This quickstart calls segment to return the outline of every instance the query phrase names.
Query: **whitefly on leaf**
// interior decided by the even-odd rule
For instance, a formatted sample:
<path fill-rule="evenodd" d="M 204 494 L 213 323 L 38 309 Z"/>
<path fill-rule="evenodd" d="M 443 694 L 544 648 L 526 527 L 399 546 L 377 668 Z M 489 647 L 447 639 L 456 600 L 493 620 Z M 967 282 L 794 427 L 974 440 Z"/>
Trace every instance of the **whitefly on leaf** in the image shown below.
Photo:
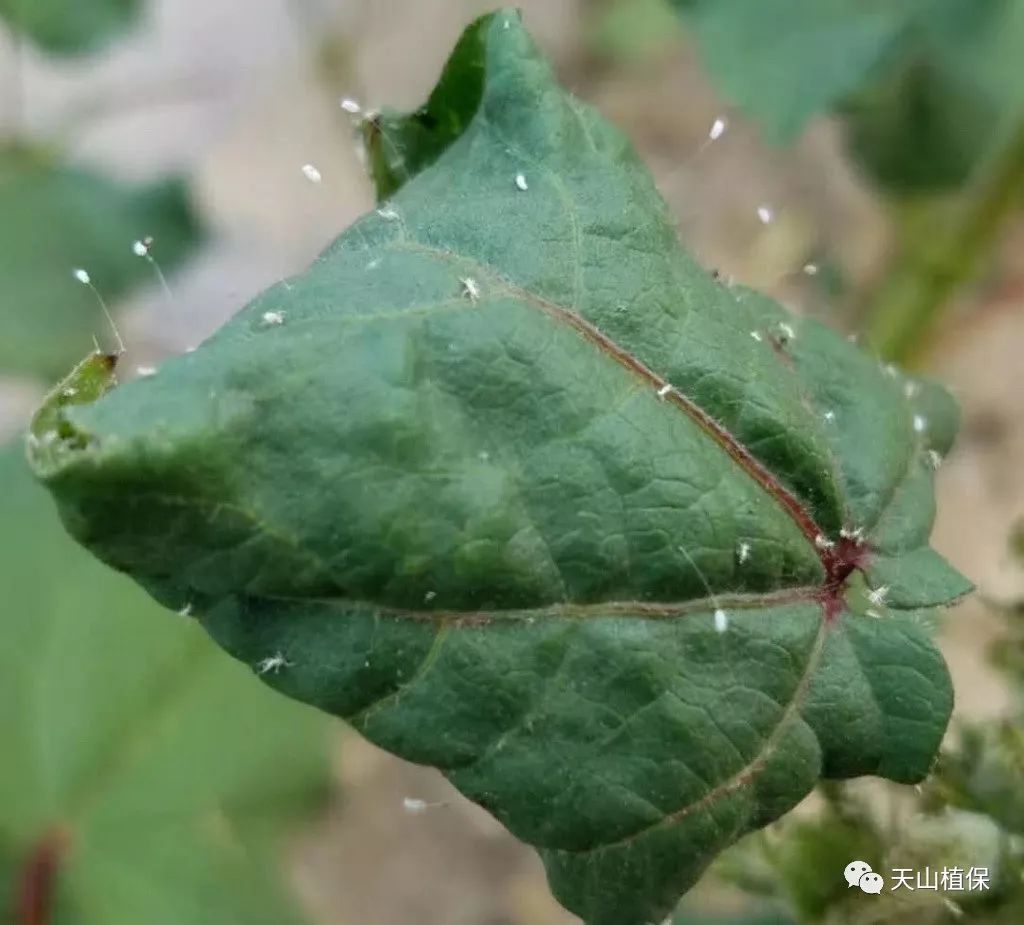
<path fill-rule="evenodd" d="M 591 108 L 561 89 L 514 12 L 504 10 L 469 25 L 424 107 L 409 115 L 384 110 L 361 122 L 380 205 L 339 237 L 305 273 L 262 294 L 198 349 L 93 400 L 50 400 L 36 424 L 57 436 L 31 445 L 35 471 L 52 491 L 71 533 L 174 610 L 186 599 L 214 639 L 277 690 L 342 717 L 372 741 L 411 761 L 432 765 L 542 855 L 555 896 L 590 925 L 637 925 L 663 919 L 721 849 L 794 807 L 821 779 L 873 774 L 911 783 L 926 776 L 952 709 L 949 675 L 919 616 L 964 594 L 970 585 L 927 545 L 934 512 L 931 453 L 946 454 L 956 427 L 956 408 L 942 389 L 924 382 L 912 395 L 842 336 L 744 288 L 719 286 L 679 245 L 669 213 L 628 141 Z"/>

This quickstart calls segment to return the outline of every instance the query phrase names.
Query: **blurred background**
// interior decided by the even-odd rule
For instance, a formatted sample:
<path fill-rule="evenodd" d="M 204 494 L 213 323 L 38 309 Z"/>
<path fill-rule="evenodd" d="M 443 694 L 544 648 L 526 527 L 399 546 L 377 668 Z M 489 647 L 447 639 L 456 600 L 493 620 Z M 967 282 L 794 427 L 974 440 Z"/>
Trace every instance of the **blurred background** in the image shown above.
<path fill-rule="evenodd" d="M 43 393 L 99 340 L 114 345 L 98 299 L 112 309 L 127 347 L 126 377 L 199 343 L 263 288 L 302 269 L 373 201 L 344 97 L 368 107 L 416 108 L 426 97 L 462 27 L 492 4 L 460 0 L 0 0 L 0 609 L 0 909 L 12 908 L 16 925 L 270 923 L 330 925 L 565 925 L 575 921 L 550 898 L 538 859 L 433 773 L 380 752 L 334 723 L 266 692 L 181 617 L 166 613 L 72 545 L 22 467 L 20 433 Z M 939 516 L 933 544 L 978 585 L 979 593 L 949 613 L 939 631 L 958 694 L 955 720 L 934 779 L 917 791 L 867 781 L 820 790 L 801 810 L 728 853 L 678 911 L 677 922 L 1024 922 L 1024 722 L 1024 410 L 1024 5 L 1014 0 L 927 0 L 899 5 L 840 0 L 675 0 L 521 0 L 526 22 L 568 86 L 631 135 L 678 219 L 680 236 L 705 265 L 860 337 L 884 360 L 914 367 L 946 382 L 963 406 L 962 438 L 938 474 Z M 936 892 L 853 903 L 838 872 L 857 853 L 885 868 L 935 866 L 949 855 L 991 868 L 994 887 L 983 895 Z"/>

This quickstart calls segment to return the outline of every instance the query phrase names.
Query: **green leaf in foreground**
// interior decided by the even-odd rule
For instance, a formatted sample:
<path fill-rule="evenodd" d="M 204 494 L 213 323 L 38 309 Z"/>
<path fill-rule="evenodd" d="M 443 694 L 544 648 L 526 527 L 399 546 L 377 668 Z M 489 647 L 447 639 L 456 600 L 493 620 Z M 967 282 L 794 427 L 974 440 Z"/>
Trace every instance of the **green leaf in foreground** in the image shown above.
<path fill-rule="evenodd" d="M 34 150 L 0 148 L 0 326 L 0 374 L 31 374 L 46 378 L 56 377 L 89 348 L 94 335 L 107 344 L 113 339 L 95 294 L 72 277 L 74 268 L 86 268 L 101 295 L 110 303 L 140 284 L 156 285 L 153 267 L 132 253 L 133 242 L 146 237 L 154 238 L 153 254 L 166 272 L 178 265 L 202 235 L 183 182 L 174 178 L 139 187 L 128 187 L 91 171 L 59 165 Z"/>
<path fill-rule="evenodd" d="M 0 741 L 0 921 L 54 925 L 221 925 L 238 922 L 256 925 L 292 925 L 303 920 L 280 883 L 281 835 L 319 804 L 327 787 L 326 730 L 323 720 L 248 682 L 246 670 L 223 657 L 194 622 L 159 610 L 141 593 L 80 550 L 64 534 L 45 494 L 32 480 L 20 445 L 0 450 L 0 582 L 4 595 L 0 657 Z M 31 917 L 24 903 L 33 888 L 48 917 Z"/>
<path fill-rule="evenodd" d="M 945 664 L 920 625 L 927 612 L 970 588 L 930 547 L 933 465 L 951 444 L 956 413 L 939 388 L 886 371 L 839 335 L 752 292 L 720 286 L 678 246 L 671 217 L 627 140 L 591 109 L 559 88 L 514 12 L 500 12 L 471 25 L 440 81 L 460 92 L 434 94 L 426 111 L 406 118 L 387 112 L 367 127 L 370 144 L 395 144 L 380 187 L 396 194 L 346 232 L 300 277 L 266 291 L 198 350 L 89 404 L 50 409 L 58 422 L 35 432 L 33 460 L 75 537 L 175 609 L 190 603 L 216 640 L 254 668 L 279 654 L 287 663 L 263 678 L 282 692 L 345 718 L 371 740 L 411 761 L 432 765 L 542 854 L 556 896 L 591 925 L 633 925 L 662 919 L 720 850 L 789 810 L 822 778 L 875 774 L 906 782 L 925 777 L 947 723 L 952 697 Z"/>
<path fill-rule="evenodd" d="M 0 16 L 12 29 L 25 34 L 45 50 L 62 54 L 77 54 L 95 50 L 114 35 L 123 30 L 135 20 L 142 6 L 142 0 L 0 0 Z"/>

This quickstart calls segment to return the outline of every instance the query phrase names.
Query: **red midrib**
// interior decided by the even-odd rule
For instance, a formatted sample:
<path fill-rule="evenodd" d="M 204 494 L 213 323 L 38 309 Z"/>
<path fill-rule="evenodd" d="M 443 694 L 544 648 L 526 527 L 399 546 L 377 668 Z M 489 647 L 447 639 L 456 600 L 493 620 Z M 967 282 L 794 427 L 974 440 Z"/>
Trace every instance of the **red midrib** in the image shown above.
<path fill-rule="evenodd" d="M 863 565 L 868 549 L 858 540 L 843 536 L 837 541 L 830 540 L 801 502 L 733 435 L 694 401 L 576 312 L 550 302 L 517 287 L 510 287 L 514 295 L 529 302 L 550 316 L 570 325 L 597 347 L 647 382 L 661 398 L 676 405 L 727 453 L 731 459 L 787 513 L 810 543 L 821 563 L 826 576 L 818 595 L 825 617 L 831 622 L 844 607 L 841 591 L 846 580 L 855 569 Z"/>
<path fill-rule="evenodd" d="M 730 458 L 777 503 L 794 522 L 810 544 L 826 573 L 819 595 L 827 618 L 842 609 L 841 589 L 845 581 L 855 569 L 862 566 L 868 551 L 860 540 L 844 537 L 836 541 L 830 540 L 798 498 L 739 441 L 732 434 L 695 402 L 577 312 L 542 297 L 510 282 L 488 264 L 418 241 L 403 239 L 398 246 L 403 249 L 424 251 L 453 262 L 470 263 L 494 278 L 499 287 L 510 296 L 530 304 L 556 320 L 569 325 L 603 352 L 644 380 L 665 400 L 675 404 L 727 453 Z"/>

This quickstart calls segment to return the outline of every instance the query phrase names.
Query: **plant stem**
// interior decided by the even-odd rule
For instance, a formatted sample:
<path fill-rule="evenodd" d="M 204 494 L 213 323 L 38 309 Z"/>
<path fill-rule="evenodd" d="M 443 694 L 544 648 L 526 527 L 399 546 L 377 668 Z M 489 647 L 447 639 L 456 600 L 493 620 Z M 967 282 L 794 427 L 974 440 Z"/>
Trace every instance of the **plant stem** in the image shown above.
<path fill-rule="evenodd" d="M 972 280 L 985 264 L 1011 216 L 1017 211 L 1024 197 L 1024 123 L 1022 119 L 974 193 L 952 217 L 933 202 L 904 211 L 901 235 L 903 254 L 875 292 L 868 309 L 865 325 L 866 339 L 886 358 L 910 366 L 916 365 L 926 351 L 933 329 L 959 289 Z"/>
<path fill-rule="evenodd" d="M 18 925 L 49 925 L 53 910 L 57 871 L 68 842 L 67 834 L 61 830 L 54 830 L 40 841 L 21 870 L 17 886 L 17 896 L 14 923 Z"/>

